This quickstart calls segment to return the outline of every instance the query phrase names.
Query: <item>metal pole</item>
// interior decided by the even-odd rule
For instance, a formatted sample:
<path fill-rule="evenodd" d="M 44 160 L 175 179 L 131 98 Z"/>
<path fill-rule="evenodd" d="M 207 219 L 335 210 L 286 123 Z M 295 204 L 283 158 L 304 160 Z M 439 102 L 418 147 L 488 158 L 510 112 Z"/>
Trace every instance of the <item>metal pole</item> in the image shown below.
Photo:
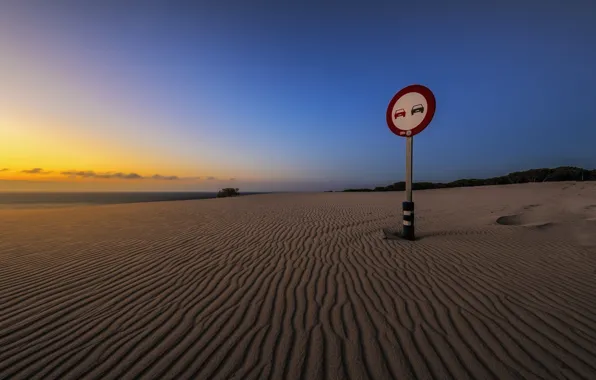
<path fill-rule="evenodd" d="M 412 195 L 413 173 L 413 137 L 406 137 L 406 200 L 403 204 L 403 222 L 402 237 L 408 240 L 415 240 L 414 225 L 414 204 Z"/>
<path fill-rule="evenodd" d="M 412 188 L 413 172 L 412 168 L 413 154 L 413 137 L 407 137 L 406 140 L 406 201 L 412 202 Z"/>

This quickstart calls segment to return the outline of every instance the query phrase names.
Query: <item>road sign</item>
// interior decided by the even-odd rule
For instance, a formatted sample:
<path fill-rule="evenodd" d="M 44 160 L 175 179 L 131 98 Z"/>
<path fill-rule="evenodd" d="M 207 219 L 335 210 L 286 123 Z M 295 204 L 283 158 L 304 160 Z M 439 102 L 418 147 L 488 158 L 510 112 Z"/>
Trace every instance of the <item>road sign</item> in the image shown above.
<path fill-rule="evenodd" d="M 436 103 L 434 95 L 427 87 L 420 85 L 411 85 L 399 91 L 391 100 L 387 109 L 386 118 L 389 129 L 395 134 L 402 137 L 410 137 L 419 133 L 427 127 L 431 121 L 435 113 Z"/>
<path fill-rule="evenodd" d="M 389 129 L 395 134 L 399 136 L 406 137 L 406 200 L 403 204 L 403 218 L 402 237 L 408 240 L 415 240 L 414 227 L 414 204 L 412 196 L 413 170 L 413 136 L 419 133 L 427 127 L 434 116 L 436 105 L 434 94 L 427 87 L 420 85 L 411 85 L 404 88 L 394 95 L 390 102 L 386 112 L 386 119 Z"/>

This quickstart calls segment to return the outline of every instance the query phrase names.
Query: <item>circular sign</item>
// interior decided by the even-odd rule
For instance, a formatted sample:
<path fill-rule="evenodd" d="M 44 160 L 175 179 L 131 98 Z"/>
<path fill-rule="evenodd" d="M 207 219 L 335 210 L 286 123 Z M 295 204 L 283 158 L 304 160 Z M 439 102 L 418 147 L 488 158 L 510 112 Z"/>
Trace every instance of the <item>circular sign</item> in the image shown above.
<path fill-rule="evenodd" d="M 397 92 L 390 102 L 386 114 L 386 118 L 389 129 L 396 135 L 404 137 L 410 137 L 419 133 L 427 127 L 434 115 L 436 107 L 436 101 L 434 95 L 427 87 L 420 85 L 410 85 Z"/>

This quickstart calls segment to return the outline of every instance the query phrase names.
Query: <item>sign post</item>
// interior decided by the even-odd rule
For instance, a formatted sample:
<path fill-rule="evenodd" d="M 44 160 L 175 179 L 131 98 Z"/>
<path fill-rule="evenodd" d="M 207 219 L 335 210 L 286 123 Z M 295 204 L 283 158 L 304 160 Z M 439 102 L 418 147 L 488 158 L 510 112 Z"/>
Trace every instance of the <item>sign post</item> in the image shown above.
<path fill-rule="evenodd" d="M 389 129 L 395 134 L 406 139 L 406 200 L 402 203 L 403 211 L 403 226 L 401 236 L 405 239 L 415 241 L 414 210 L 414 204 L 412 195 L 413 175 L 413 136 L 419 133 L 427 127 L 434 116 L 436 105 L 436 101 L 434 95 L 427 87 L 420 85 L 411 85 L 399 91 L 391 100 L 387 109 L 386 115 L 386 119 Z"/>

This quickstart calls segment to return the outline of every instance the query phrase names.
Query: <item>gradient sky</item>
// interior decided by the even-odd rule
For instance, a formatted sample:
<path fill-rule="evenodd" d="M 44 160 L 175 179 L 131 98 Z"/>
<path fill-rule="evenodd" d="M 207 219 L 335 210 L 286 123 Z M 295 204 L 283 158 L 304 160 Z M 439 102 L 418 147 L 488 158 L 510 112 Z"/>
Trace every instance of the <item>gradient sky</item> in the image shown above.
<path fill-rule="evenodd" d="M 258 1 L 62 1 L 0 0 L 0 190 L 210 190 L 231 185 L 245 191 L 316 190 L 385 185 L 405 178 L 405 140 L 390 133 L 385 121 L 385 110 L 390 99 L 400 88 L 417 82 L 431 88 L 438 102 L 433 123 L 415 139 L 414 180 L 446 181 L 466 177 L 488 177 L 531 168 L 572 165 L 596 169 L 596 6 L 593 1 L 526 1 L 464 2 L 432 0 L 422 2 Z"/>

